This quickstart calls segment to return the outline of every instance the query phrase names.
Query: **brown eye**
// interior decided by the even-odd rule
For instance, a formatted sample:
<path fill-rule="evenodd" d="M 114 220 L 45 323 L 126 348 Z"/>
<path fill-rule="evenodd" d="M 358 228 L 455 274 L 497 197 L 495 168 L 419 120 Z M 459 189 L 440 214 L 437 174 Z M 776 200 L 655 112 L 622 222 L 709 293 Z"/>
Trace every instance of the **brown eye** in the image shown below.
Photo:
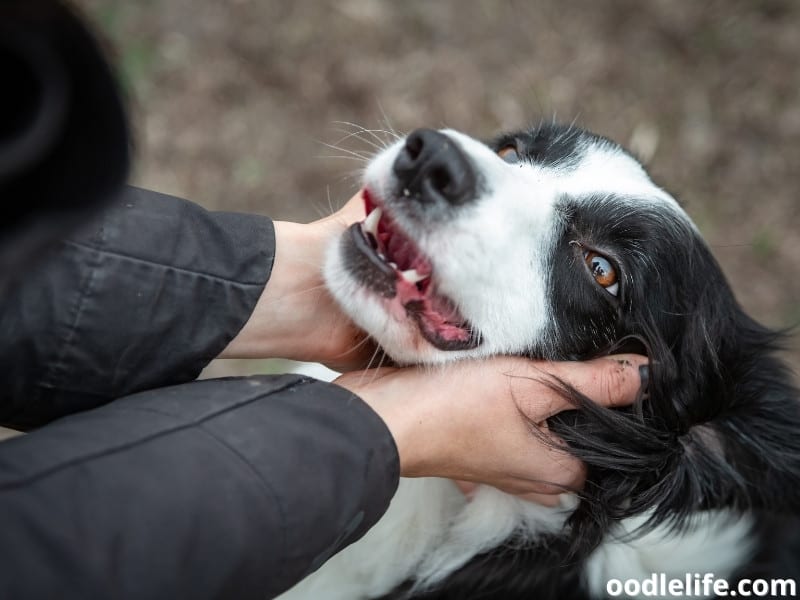
<path fill-rule="evenodd" d="M 505 162 L 513 164 L 519 162 L 520 159 L 515 146 L 513 145 L 507 145 L 499 150 L 497 153 L 499 157 L 505 161 Z"/>
<path fill-rule="evenodd" d="M 611 295 L 618 296 L 619 286 L 617 272 L 609 260 L 603 256 L 593 251 L 586 251 L 584 254 L 584 259 L 596 282 L 608 291 Z"/>

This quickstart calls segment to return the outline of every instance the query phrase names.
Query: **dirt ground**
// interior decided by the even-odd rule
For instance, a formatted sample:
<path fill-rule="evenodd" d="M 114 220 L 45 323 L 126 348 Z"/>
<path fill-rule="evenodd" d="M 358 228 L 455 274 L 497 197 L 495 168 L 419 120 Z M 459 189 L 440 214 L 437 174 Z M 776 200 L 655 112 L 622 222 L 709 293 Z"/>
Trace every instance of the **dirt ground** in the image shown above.
<path fill-rule="evenodd" d="M 112 41 L 129 92 L 136 125 L 138 152 L 135 183 L 192 199 L 210 208 L 264 213 L 280 219 L 312 220 L 347 199 L 356 188 L 359 168 L 378 140 L 358 129 L 407 131 L 418 126 L 451 126 L 481 137 L 543 119 L 573 121 L 629 145 L 646 159 L 656 180 L 679 198 L 707 237 L 744 307 L 765 324 L 780 327 L 800 324 L 800 4 L 792 0 L 727 0 L 699 2 L 616 0 L 600 2 L 569 0 L 439 0 L 435 1 L 321 0 L 78 0 Z M 788 356 L 796 370 L 800 359 L 800 335 L 794 334 Z"/>

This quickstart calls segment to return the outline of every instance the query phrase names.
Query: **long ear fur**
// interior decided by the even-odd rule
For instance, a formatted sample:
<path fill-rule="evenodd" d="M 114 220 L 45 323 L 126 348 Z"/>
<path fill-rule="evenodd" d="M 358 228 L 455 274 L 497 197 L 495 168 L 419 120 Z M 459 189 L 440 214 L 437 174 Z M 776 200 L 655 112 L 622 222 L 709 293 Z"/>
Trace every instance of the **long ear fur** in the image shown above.
<path fill-rule="evenodd" d="M 729 508 L 738 511 L 759 509 L 800 514 L 800 396 L 785 365 L 775 357 L 783 334 L 772 332 L 752 320 L 737 305 L 717 265 L 704 244 L 695 249 L 694 263 L 709 280 L 698 297 L 678 312 L 680 326 L 664 326 L 664 314 L 639 313 L 630 333 L 646 340 L 651 360 L 648 395 L 628 410 L 613 410 L 600 407 L 561 382 L 553 384 L 571 399 L 577 410 L 551 417 L 549 425 L 588 466 L 588 478 L 581 503 L 570 519 L 574 554 L 584 555 L 597 546 L 614 521 L 643 512 L 651 516 L 644 528 L 666 524 L 678 529 L 688 524 L 690 515 L 704 509 Z"/>

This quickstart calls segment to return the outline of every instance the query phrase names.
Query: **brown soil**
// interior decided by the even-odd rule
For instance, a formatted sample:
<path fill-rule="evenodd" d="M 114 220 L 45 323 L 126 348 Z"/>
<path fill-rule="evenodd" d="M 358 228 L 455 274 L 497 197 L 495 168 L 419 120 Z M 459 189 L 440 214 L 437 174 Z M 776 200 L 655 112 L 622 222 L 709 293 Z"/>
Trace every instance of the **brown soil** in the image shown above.
<path fill-rule="evenodd" d="M 115 46 L 131 94 L 138 134 L 138 184 L 190 198 L 211 208 L 260 212 L 282 219 L 311 220 L 344 201 L 355 189 L 363 154 L 372 152 L 373 135 L 357 133 L 360 128 L 405 131 L 420 126 L 451 126 L 481 137 L 550 117 L 572 121 L 635 147 L 647 160 L 654 177 L 682 201 L 712 245 L 743 305 L 760 320 L 778 328 L 800 323 L 800 68 L 800 3 L 788 0 L 686 2 L 619 0 L 600 2 L 569 0 L 440 0 L 436 2 L 213 0 L 80 0 Z M 794 367 L 800 357 L 797 334 L 789 354 Z"/>

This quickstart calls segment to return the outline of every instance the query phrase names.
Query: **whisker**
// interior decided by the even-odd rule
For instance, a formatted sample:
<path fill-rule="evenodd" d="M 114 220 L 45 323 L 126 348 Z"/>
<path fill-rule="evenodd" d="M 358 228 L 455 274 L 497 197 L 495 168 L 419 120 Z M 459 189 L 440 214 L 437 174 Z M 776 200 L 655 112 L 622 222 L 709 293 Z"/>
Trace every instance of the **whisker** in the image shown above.
<path fill-rule="evenodd" d="M 384 125 L 389 129 L 388 133 L 392 136 L 397 140 L 400 140 L 403 136 L 400 135 L 392 125 L 387 114 L 379 100 L 376 100 L 379 109 L 383 118 Z"/>
<path fill-rule="evenodd" d="M 362 385 L 367 374 L 370 370 L 374 361 L 378 354 L 381 350 L 380 346 L 377 346 L 370 359 L 365 370 L 363 371 L 359 381 L 359 385 Z M 374 379 L 370 383 L 375 380 Z"/>
<path fill-rule="evenodd" d="M 382 348 L 378 347 L 378 349 L 380 352 L 381 356 L 379 360 L 378 364 L 374 369 L 370 369 L 373 373 L 373 377 L 370 383 L 373 383 L 377 377 L 380 369 L 383 365 L 384 361 L 387 357 L 386 352 Z"/>
<path fill-rule="evenodd" d="M 363 132 L 359 131 L 355 132 L 347 132 L 343 130 L 336 130 L 347 135 L 335 141 L 334 145 L 339 145 L 349 140 L 354 138 L 368 145 L 378 151 L 384 150 L 387 147 L 381 139 L 379 144 L 370 139 L 363 137 Z"/>
<path fill-rule="evenodd" d="M 294 292 L 288 293 L 267 303 L 265 306 L 270 306 L 281 303 L 286 301 L 287 298 L 292 298 L 313 292 L 321 290 L 326 289 L 325 283 L 302 290 L 299 290 Z"/>
<path fill-rule="evenodd" d="M 353 156 L 337 155 L 316 155 L 315 158 L 320 159 L 338 159 L 353 160 L 363 164 L 366 164 L 370 160 L 367 158 L 358 156 L 358 157 Z"/>
<path fill-rule="evenodd" d="M 354 352 L 374 339 L 369 335 L 365 335 L 363 339 L 351 347 L 339 354 L 334 356 L 334 358 L 339 358 L 348 354 Z"/>
<path fill-rule="evenodd" d="M 328 215 L 331 215 L 336 212 L 336 211 L 333 206 L 330 189 L 330 185 L 326 185 L 326 197 L 328 205 L 329 211 Z"/>
<path fill-rule="evenodd" d="M 342 133 L 348 133 L 348 136 L 343 139 L 348 139 L 351 137 L 356 137 L 361 140 L 372 145 L 377 149 L 382 150 L 389 146 L 393 140 L 387 140 L 380 137 L 377 133 L 382 133 L 399 140 L 399 136 L 391 132 L 380 129 L 369 129 L 354 123 L 343 121 L 335 121 L 335 123 L 352 127 L 357 130 L 353 132 L 346 132 L 346 130 L 341 130 Z M 372 141 L 360 136 L 360 134 L 367 134 L 373 138 L 374 138 L 375 142 Z"/>
<path fill-rule="evenodd" d="M 368 155 L 346 148 L 337 146 L 326 142 L 319 141 L 319 143 L 328 148 L 339 152 L 343 152 L 349 155 L 357 158 L 364 162 L 368 162 L 372 157 Z"/>

